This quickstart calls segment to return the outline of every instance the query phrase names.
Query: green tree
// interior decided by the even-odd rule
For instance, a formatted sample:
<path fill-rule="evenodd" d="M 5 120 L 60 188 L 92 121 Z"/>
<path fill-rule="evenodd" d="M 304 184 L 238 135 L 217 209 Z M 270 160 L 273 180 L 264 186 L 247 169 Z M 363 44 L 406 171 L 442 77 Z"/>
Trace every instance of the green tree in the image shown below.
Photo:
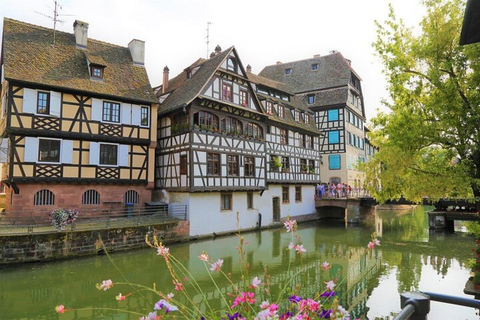
<path fill-rule="evenodd" d="M 461 196 L 480 196 L 480 87 L 480 48 L 478 44 L 459 46 L 459 40 L 465 7 L 462 0 L 425 0 L 421 2 L 426 8 L 426 14 L 420 24 L 421 31 L 417 32 L 395 16 L 392 6 L 387 20 L 383 23 L 377 22 L 377 38 L 373 45 L 384 66 L 390 99 L 382 101 L 390 112 L 380 112 L 372 121 L 369 139 L 380 150 L 371 160 L 362 166 L 367 178 L 367 187 L 373 196 L 380 201 L 398 198 L 402 195 L 408 199 L 419 202 L 424 195 L 433 198 Z"/>

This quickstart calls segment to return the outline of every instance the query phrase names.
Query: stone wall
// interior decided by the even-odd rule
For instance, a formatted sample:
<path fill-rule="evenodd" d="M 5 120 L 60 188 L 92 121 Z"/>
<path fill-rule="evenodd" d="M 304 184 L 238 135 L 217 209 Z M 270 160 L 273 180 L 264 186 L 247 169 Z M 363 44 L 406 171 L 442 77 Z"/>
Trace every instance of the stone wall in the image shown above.
<path fill-rule="evenodd" d="M 0 237 L 0 264 L 7 264 L 54 260 L 98 254 L 104 252 L 104 247 L 110 252 L 146 247 L 145 238 L 147 234 L 151 236 L 155 235 L 165 243 L 169 243 L 187 240 L 189 237 L 189 221 L 175 221 L 156 225 L 146 226 L 115 228 L 103 230 L 86 231 L 62 232 L 43 234 L 36 234 L 8 236 L 4 236 Z"/>

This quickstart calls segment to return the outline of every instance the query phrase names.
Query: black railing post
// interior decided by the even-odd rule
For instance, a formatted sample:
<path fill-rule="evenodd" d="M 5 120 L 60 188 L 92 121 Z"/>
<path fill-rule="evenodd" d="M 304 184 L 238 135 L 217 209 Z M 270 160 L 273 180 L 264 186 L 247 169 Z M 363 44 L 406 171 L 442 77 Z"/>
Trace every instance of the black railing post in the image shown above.
<path fill-rule="evenodd" d="M 426 320 L 428 314 L 430 310 L 430 297 L 425 294 L 417 292 L 405 292 L 401 294 L 401 304 L 402 310 L 395 319 L 396 320 L 410 319 L 415 320 Z"/>

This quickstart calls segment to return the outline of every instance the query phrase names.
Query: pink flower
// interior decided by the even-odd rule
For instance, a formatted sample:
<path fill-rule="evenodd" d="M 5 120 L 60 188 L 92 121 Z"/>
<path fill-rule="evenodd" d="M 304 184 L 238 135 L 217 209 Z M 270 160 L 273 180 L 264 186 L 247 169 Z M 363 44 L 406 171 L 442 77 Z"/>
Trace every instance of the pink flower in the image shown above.
<path fill-rule="evenodd" d="M 322 268 L 322 269 L 326 271 L 326 270 L 330 269 L 331 265 L 326 261 L 324 263 L 323 262 L 321 266 Z"/>
<path fill-rule="evenodd" d="M 335 288 L 335 283 L 331 280 L 327 282 L 325 282 L 327 290 L 333 290 L 334 286 Z"/>
<path fill-rule="evenodd" d="M 261 283 L 261 280 L 257 277 L 255 277 L 252 281 L 252 286 L 253 288 L 257 288 Z"/>
<path fill-rule="evenodd" d="M 126 299 L 126 296 L 124 296 L 120 293 L 115 297 L 117 301 L 122 301 Z"/>
<path fill-rule="evenodd" d="M 203 252 L 200 256 L 197 257 L 202 261 L 207 262 L 209 259 L 209 257 L 207 253 Z"/>
<path fill-rule="evenodd" d="M 180 291 L 184 289 L 184 287 L 182 283 L 177 281 L 174 281 L 175 289 L 176 291 Z"/>
<path fill-rule="evenodd" d="M 244 303 L 246 302 L 250 304 L 251 304 L 255 303 L 256 299 L 254 297 L 255 294 L 252 292 L 241 292 L 235 299 L 233 304 L 232 304 L 231 308 L 233 308 L 240 304 L 240 303 Z"/>
<path fill-rule="evenodd" d="M 374 239 L 374 242 L 375 246 L 379 246 L 380 245 L 380 241 L 378 239 Z"/>
<path fill-rule="evenodd" d="M 112 280 L 108 279 L 110 280 L 104 280 L 101 284 L 97 283 L 96 286 L 97 289 L 106 291 L 107 290 L 113 287 L 113 283 Z"/>
<path fill-rule="evenodd" d="M 297 247 L 291 242 L 290 241 L 288 248 L 290 249 L 294 249 Z"/>
<path fill-rule="evenodd" d="M 270 304 L 268 300 L 267 301 L 263 301 L 260 306 L 260 307 L 262 310 L 266 309 L 270 307 Z"/>
<path fill-rule="evenodd" d="M 167 299 L 169 300 L 173 298 L 174 296 L 174 294 L 173 293 L 169 293 L 168 295 L 167 293 Z"/>
<path fill-rule="evenodd" d="M 164 257 L 168 257 L 169 255 L 169 248 L 164 246 L 160 243 L 160 244 L 157 249 L 157 255 L 160 255 Z"/>
<path fill-rule="evenodd" d="M 55 307 L 55 311 L 59 314 L 63 314 L 65 312 L 65 308 L 64 305 L 59 305 Z"/>
<path fill-rule="evenodd" d="M 296 220 L 288 220 L 284 222 L 284 225 L 288 233 L 289 232 L 295 230 Z"/>
<path fill-rule="evenodd" d="M 303 244 L 301 245 L 297 245 L 295 248 L 295 250 L 298 251 L 296 252 L 301 254 L 305 252 L 306 252 L 306 250 L 303 245 Z"/>
<path fill-rule="evenodd" d="M 369 249 L 374 249 L 375 247 L 375 243 L 373 242 L 369 242 L 367 246 Z"/>
<path fill-rule="evenodd" d="M 221 266 L 222 267 L 224 260 L 222 259 L 218 259 L 216 263 L 211 264 L 210 271 L 220 271 Z"/>

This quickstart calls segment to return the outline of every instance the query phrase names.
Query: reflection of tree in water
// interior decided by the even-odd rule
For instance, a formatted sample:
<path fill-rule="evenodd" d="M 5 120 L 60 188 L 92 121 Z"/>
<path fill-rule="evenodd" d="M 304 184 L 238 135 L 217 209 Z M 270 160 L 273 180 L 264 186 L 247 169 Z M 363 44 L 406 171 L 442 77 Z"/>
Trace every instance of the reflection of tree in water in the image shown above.
<path fill-rule="evenodd" d="M 442 274 L 442 278 L 444 278 L 452 264 L 452 259 L 449 259 L 445 257 L 433 256 L 424 255 L 422 258 L 423 260 L 423 264 L 426 265 L 430 265 L 434 268 L 433 269 L 437 271 L 437 274 Z"/>
<path fill-rule="evenodd" d="M 399 292 L 413 291 L 418 290 L 421 276 L 422 263 L 420 255 L 414 254 L 407 252 L 402 252 L 400 264 L 398 265 L 397 272 L 397 277 Z"/>

